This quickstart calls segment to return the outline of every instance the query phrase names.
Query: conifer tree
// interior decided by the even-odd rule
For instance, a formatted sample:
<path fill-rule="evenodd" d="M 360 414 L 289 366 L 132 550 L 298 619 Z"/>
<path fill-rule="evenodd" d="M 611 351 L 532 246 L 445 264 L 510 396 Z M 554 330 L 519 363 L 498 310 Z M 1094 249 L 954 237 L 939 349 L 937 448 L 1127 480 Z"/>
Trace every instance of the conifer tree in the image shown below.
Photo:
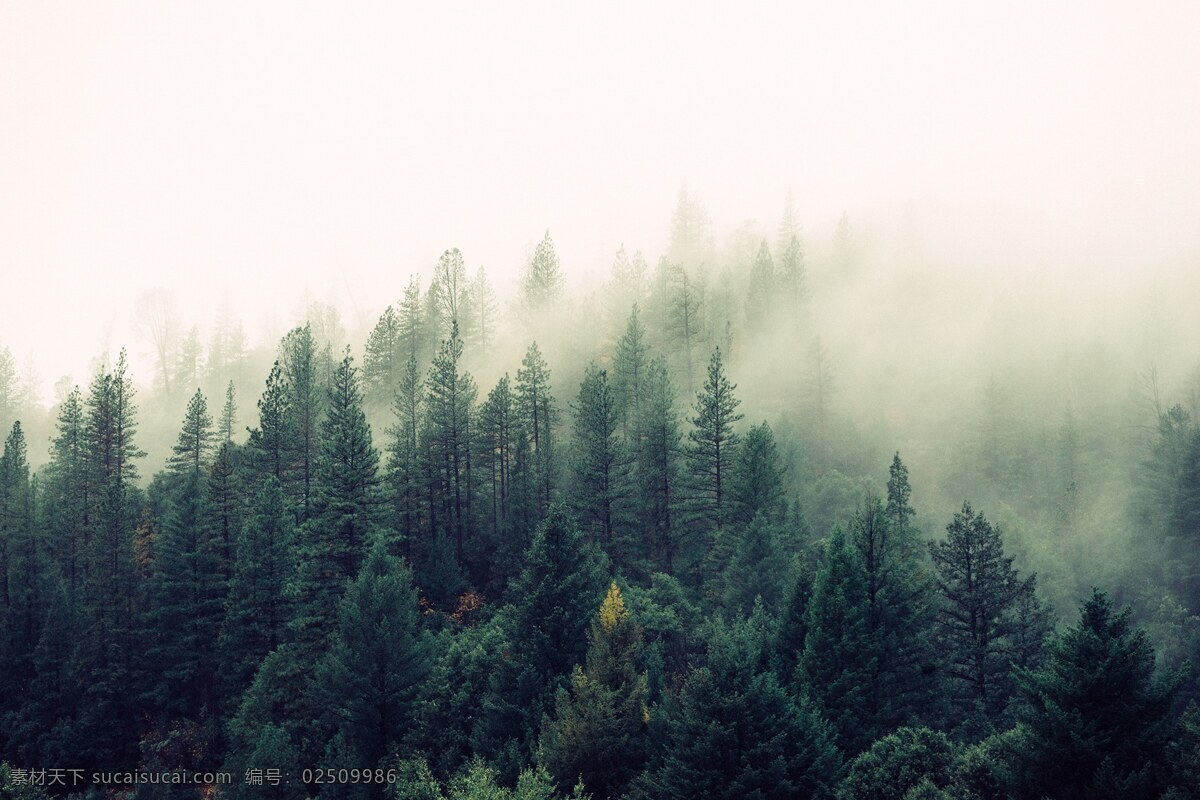
<path fill-rule="evenodd" d="M 782 522 L 787 507 L 783 487 L 783 472 L 774 436 L 765 421 L 759 425 L 751 427 L 738 449 L 729 476 L 729 518 L 732 522 L 745 525 L 761 512 L 767 521 L 776 524 Z"/>
<path fill-rule="evenodd" d="M 593 363 L 586 368 L 575 408 L 575 500 L 580 518 L 586 529 L 609 556 L 615 570 L 620 571 L 629 555 L 623 529 L 627 523 L 626 512 L 630 489 L 628 481 L 629 460 L 618 434 L 618 417 L 616 403 L 606 370 L 601 370 Z"/>
<path fill-rule="evenodd" d="M 529 443 L 537 506 L 539 515 L 544 514 L 552 499 L 554 485 L 553 428 L 557 418 L 557 411 L 551 391 L 549 369 L 535 341 L 531 343 L 517 373 L 516 392 L 518 398 L 520 419 Z"/>
<path fill-rule="evenodd" d="M 576 666 L 569 693 L 561 689 L 556 699 L 555 718 L 543 729 L 538 759 L 562 786 L 580 779 L 596 799 L 620 797 L 632 779 L 642 768 L 647 749 L 646 726 L 648 719 L 646 676 L 637 670 L 638 652 L 642 643 L 642 629 L 633 621 L 616 584 L 612 583 L 590 631 L 586 669 Z"/>
<path fill-rule="evenodd" d="M 1169 779 L 1167 743 L 1174 727 L 1168 712 L 1184 674 L 1155 675 L 1155 653 L 1145 633 L 1132 627 L 1129 608 L 1115 614 L 1107 595 L 1096 590 L 1081 606 L 1079 622 L 1053 641 L 1044 664 L 1036 670 L 1017 669 L 1017 685 L 1026 702 L 1020 714 L 1027 733 L 1019 742 L 1014 773 L 1018 778 L 1020 797 L 1090 798 L 1103 797 L 1158 797 Z"/>
<path fill-rule="evenodd" d="M 512 583 L 509 593 L 513 603 L 503 611 L 505 634 L 511 648 L 494 671 L 480 721 L 472 738 L 476 752 L 503 760 L 515 775 L 516 761 L 531 758 L 536 748 L 538 726 L 560 687 L 565 689 L 572 666 L 583 660 L 589 621 L 603 589 L 603 558 L 584 538 L 573 518 L 560 507 L 554 505 L 536 530 L 521 573 Z"/>
<path fill-rule="evenodd" d="M 265 389 L 257 404 L 259 411 L 259 426 L 250 431 L 248 441 L 255 473 L 260 479 L 270 476 L 286 488 L 291 477 L 289 450 L 292 436 L 292 418 L 290 402 L 281 365 L 276 360 L 267 378 Z"/>
<path fill-rule="evenodd" d="M 294 541 L 294 517 L 288 509 L 283 491 L 274 477 L 268 476 L 254 496 L 245 524 L 240 529 L 236 544 L 236 559 L 228 590 L 227 610 L 220 632 L 218 650 L 221 654 L 221 684 L 224 697 L 234 705 L 251 682 L 262 658 L 286 642 L 288 623 L 292 616 L 292 602 L 287 589 L 295 574 Z"/>
<path fill-rule="evenodd" d="M 837 729 L 840 749 L 847 755 L 857 754 L 866 748 L 879 734 L 878 721 L 868 717 L 871 680 L 878 667 L 879 645 L 871 637 L 865 569 L 859 554 L 839 527 L 835 527 L 828 541 L 825 563 L 817 573 L 808 605 L 807 632 L 800 666 L 806 686 L 824 715 Z"/>
<path fill-rule="evenodd" d="M 43 496 L 51 552 L 61 571 L 70 597 L 77 600 L 86 574 L 95 490 L 87 445 L 85 408 L 80 388 L 76 386 L 65 398 L 58 412 L 55 435 L 51 441 L 50 456 Z"/>
<path fill-rule="evenodd" d="M 422 699 L 420 693 L 432 664 L 429 636 L 422 626 L 409 570 L 387 552 L 385 544 L 377 542 L 340 602 L 332 647 L 317 669 L 316 684 L 328 719 L 355 763 L 374 769 L 400 746 L 415 739 L 414 729 Z M 376 784 L 379 793 L 384 788 Z"/>
<path fill-rule="evenodd" d="M 682 494 L 679 478 L 682 449 L 678 413 L 675 408 L 675 392 L 663 359 L 657 359 L 648 366 L 644 412 L 638 422 L 640 446 L 636 452 L 633 473 L 638 492 L 638 518 L 642 521 L 643 529 L 650 532 L 655 559 L 659 569 L 668 574 L 674 574 L 679 522 L 677 512 Z"/>
<path fill-rule="evenodd" d="M 492 347 L 495 330 L 496 299 L 484 269 L 481 265 L 469 284 L 467 292 L 467 306 L 470 316 L 465 322 L 471 328 L 468 337 L 477 348 L 479 356 L 486 356 Z"/>
<path fill-rule="evenodd" d="M 514 540 L 512 501 L 517 444 L 516 439 L 520 436 L 516 404 L 507 373 L 497 383 L 480 408 L 478 426 L 479 464 L 484 483 L 485 514 L 489 520 L 490 559 L 493 563 L 493 572 L 505 576 L 516 573 L 520 556 L 524 551 L 524 543 Z"/>
<path fill-rule="evenodd" d="M 724 607 L 734 613 L 748 614 L 758 598 L 769 611 L 777 612 L 782 606 L 785 592 L 792 574 L 792 569 L 779 527 L 760 512 L 743 528 L 736 533 L 736 541 L 724 574 Z"/>
<path fill-rule="evenodd" d="M 719 346 L 712 354 L 704 387 L 697 396 L 694 407 L 696 414 L 692 421 L 694 429 L 688 433 L 691 444 L 689 455 L 695 500 L 696 513 L 710 531 L 720 531 L 728 520 L 730 511 L 727 494 L 737 446 L 741 437 L 732 428 L 744 415 L 735 412 L 741 401 L 732 395 L 736 385 L 731 383 L 725 373 Z"/>
<path fill-rule="evenodd" d="M 313 515 L 314 487 L 320 450 L 320 425 L 323 414 L 326 389 L 322 382 L 321 356 L 311 325 L 306 323 L 285 335 L 280 344 L 280 364 L 287 398 L 288 436 L 284 441 L 288 444 L 288 478 L 283 485 L 293 491 L 301 521 L 309 519 Z"/>
<path fill-rule="evenodd" d="M 420 437 L 423 412 L 422 383 L 415 356 L 409 354 L 393 402 L 393 412 L 397 421 L 388 431 L 390 438 L 387 478 L 394 508 L 393 527 L 400 535 L 402 552 L 410 561 L 414 558 L 413 544 L 421 527 L 422 486 Z"/>
<path fill-rule="evenodd" d="M 199 474 L 207 469 L 213 445 L 214 436 L 212 419 L 207 410 L 207 403 L 201 391 L 197 389 L 188 404 L 182 427 L 173 449 L 169 464 L 175 473 L 180 475 Z"/>
<path fill-rule="evenodd" d="M 968 503 L 947 527 L 946 541 L 929 543 L 943 601 L 937 616 L 941 645 L 948 661 L 947 674 L 956 690 L 957 698 L 969 708 L 978 705 L 989 717 L 998 714 L 1007 704 L 1013 686 L 1009 675 L 1016 624 L 1014 613 L 1022 596 L 1033 592 L 1035 585 L 1031 579 L 1022 580 L 1009 557 L 1005 556 L 1000 532 L 980 514 L 975 513 Z"/>
<path fill-rule="evenodd" d="M 774 674 L 765 668 L 766 632 L 760 612 L 733 626 L 716 625 L 709 637 L 707 664 L 688 673 L 677 701 L 667 706 L 665 719 L 657 724 L 652 718 L 652 736 L 662 736 L 662 744 L 639 787 L 649 796 L 667 798 L 738 798 L 755 797 L 773 800 L 798 797 L 829 798 L 841 764 L 830 727 L 806 700 L 796 701 L 781 687 Z"/>
<path fill-rule="evenodd" d="M 457 323 L 453 323 L 451 332 L 434 361 L 426 383 L 428 390 L 426 405 L 431 449 L 431 466 L 436 482 L 434 499 L 438 507 L 430 512 L 443 522 L 438 535 L 446 536 L 454 542 L 456 559 L 461 567 L 465 562 L 465 545 L 472 524 L 471 435 L 471 420 L 477 392 L 473 379 L 461 369 L 463 346 Z"/>
<path fill-rule="evenodd" d="M 414 275 L 407 285 L 397 313 L 397 343 L 402 364 L 411 359 L 420 363 L 424 361 L 427 355 L 425 344 L 426 338 L 424 327 L 420 286 Z"/>
<path fill-rule="evenodd" d="M 617 343 L 613 361 L 613 376 L 612 387 L 624 438 L 635 452 L 640 445 L 640 422 L 642 415 L 642 406 L 648 392 L 650 359 L 645 327 L 640 320 L 638 304 L 634 303 L 625 330 Z"/>
<path fill-rule="evenodd" d="M 363 393 L 367 403 L 384 406 L 389 402 L 395 387 L 404 358 L 400 351 L 399 344 L 400 322 L 390 304 L 385 310 L 372 330 L 366 343 L 363 361 Z"/>
<path fill-rule="evenodd" d="M 751 328 L 761 328 L 769 322 L 772 316 L 774 306 L 778 298 L 779 289 L 775 266 L 766 240 L 763 239 L 750 270 L 746 310 L 747 322 Z"/>
<path fill-rule="evenodd" d="M 555 252 L 553 243 L 548 230 L 536 248 L 527 266 L 521 285 L 523 306 L 526 310 L 533 313 L 541 312 L 551 307 L 559 298 L 562 292 L 563 282 L 559 260 Z"/>

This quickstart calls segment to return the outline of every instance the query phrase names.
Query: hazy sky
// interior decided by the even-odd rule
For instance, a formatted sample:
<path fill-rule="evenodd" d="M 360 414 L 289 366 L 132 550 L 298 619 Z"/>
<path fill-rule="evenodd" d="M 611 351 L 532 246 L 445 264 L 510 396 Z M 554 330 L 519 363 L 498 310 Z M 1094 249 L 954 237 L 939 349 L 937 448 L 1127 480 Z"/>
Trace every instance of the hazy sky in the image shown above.
<path fill-rule="evenodd" d="M 496 283 L 511 284 L 527 250 L 550 228 L 569 276 L 608 266 L 619 243 L 657 258 L 681 183 L 706 202 L 720 231 L 754 216 L 773 228 L 790 187 L 807 230 L 822 229 L 840 215 L 913 202 L 928 219 L 964 209 L 985 239 L 992 219 L 1072 241 L 1111 235 L 1121 259 L 1195 246 L 1200 215 L 1200 3 L 727 3 L 398 3 L 32 2 L 0 2 L 0 338 L 20 359 L 35 351 L 45 384 L 70 371 L 80 380 L 110 325 L 114 344 L 146 350 L 127 328 L 136 292 L 160 284 L 174 289 L 185 318 L 205 316 L 227 295 L 253 335 L 266 315 L 287 320 L 304 288 L 370 314 L 399 295 L 410 272 L 427 273 L 442 249 L 460 246 L 472 270 L 484 263 Z"/>

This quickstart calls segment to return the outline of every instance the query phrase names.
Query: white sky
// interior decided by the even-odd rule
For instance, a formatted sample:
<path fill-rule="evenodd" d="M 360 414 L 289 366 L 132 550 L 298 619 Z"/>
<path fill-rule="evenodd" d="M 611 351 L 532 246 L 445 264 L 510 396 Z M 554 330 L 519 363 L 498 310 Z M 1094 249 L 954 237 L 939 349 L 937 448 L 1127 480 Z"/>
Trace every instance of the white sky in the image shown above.
<path fill-rule="evenodd" d="M 962 210 L 1080 236 L 1122 225 L 1121 245 L 1135 253 L 1140 239 L 1194 247 L 1200 238 L 1200 3 L 727 3 L 426 3 L 0 2 L 0 339 L 21 359 L 35 352 L 45 384 L 68 372 L 81 381 L 110 324 L 115 345 L 146 350 L 127 328 L 136 292 L 160 284 L 174 289 L 184 317 L 200 319 L 228 296 L 256 336 L 258 319 L 288 317 L 305 290 L 372 313 L 399 296 L 410 272 L 427 272 L 442 250 L 458 245 L 472 268 L 484 263 L 496 284 L 510 284 L 528 249 L 549 227 L 569 275 L 608 266 L 620 242 L 658 258 L 679 187 L 684 181 L 708 206 L 720 231 L 754 216 L 773 229 L 789 187 L 807 228 L 825 226 L 842 212 L 911 201 L 932 214 Z"/>

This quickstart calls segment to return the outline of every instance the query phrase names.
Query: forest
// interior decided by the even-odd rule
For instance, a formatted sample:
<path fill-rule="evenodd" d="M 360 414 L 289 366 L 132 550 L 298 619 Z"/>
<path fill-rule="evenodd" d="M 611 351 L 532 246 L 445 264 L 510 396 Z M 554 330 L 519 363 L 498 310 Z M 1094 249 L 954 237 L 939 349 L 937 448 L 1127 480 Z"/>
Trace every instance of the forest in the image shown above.
<path fill-rule="evenodd" d="M 251 347 L 242 322 L 222 312 L 205 335 L 180 323 L 165 292 L 143 291 L 128 305 L 155 368 L 135 376 L 126 350 L 98 353 L 88 381 L 61 383 L 49 408 L 4 348 L 0 362 L 0 797 L 249 800 L 508 800 L 681 798 L 1170 798 L 1200 798 L 1200 370 L 1186 336 L 1155 336 L 1153 311 L 1139 344 L 1078 327 L 1069 347 L 1050 346 L 1027 297 L 997 299 L 983 313 L 968 289 L 932 288 L 917 245 L 898 246 L 850 220 L 803 230 L 791 201 L 769 231 L 750 223 L 719 240 L 700 199 L 681 190 L 661 257 L 618 249 L 607 277 L 574 290 L 548 230 L 531 250 L 510 301 L 455 248 L 424 273 L 395 281 L 395 302 L 347 325 L 331 303 L 311 302 L 271 341 Z M 207 775 L 181 783 L 146 775 Z"/>

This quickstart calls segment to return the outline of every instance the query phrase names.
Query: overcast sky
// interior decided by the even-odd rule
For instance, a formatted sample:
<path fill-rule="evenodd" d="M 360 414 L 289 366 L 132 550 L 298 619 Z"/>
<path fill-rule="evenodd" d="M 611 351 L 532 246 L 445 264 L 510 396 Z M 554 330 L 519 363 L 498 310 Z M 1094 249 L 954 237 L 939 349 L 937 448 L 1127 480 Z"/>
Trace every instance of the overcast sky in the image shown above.
<path fill-rule="evenodd" d="M 0 336 L 21 360 L 33 351 L 46 385 L 68 372 L 81 381 L 108 325 L 117 345 L 146 350 L 127 328 L 136 292 L 160 284 L 176 291 L 185 318 L 205 316 L 227 295 L 255 337 L 259 319 L 291 315 L 305 290 L 369 313 L 397 297 L 411 272 L 427 273 L 442 249 L 460 246 L 472 270 L 483 263 L 497 284 L 510 285 L 527 251 L 549 227 L 570 278 L 608 266 L 619 243 L 657 258 L 681 183 L 706 202 L 720 231 L 753 216 L 773 228 L 790 188 L 807 229 L 818 230 L 840 215 L 912 202 L 930 217 L 965 209 L 985 231 L 987 218 L 1085 237 L 1119 227 L 1118 248 L 1194 248 L 1200 219 L 1200 3 L 727 3 L 427 3 L 5 2 L 0 2 Z"/>

